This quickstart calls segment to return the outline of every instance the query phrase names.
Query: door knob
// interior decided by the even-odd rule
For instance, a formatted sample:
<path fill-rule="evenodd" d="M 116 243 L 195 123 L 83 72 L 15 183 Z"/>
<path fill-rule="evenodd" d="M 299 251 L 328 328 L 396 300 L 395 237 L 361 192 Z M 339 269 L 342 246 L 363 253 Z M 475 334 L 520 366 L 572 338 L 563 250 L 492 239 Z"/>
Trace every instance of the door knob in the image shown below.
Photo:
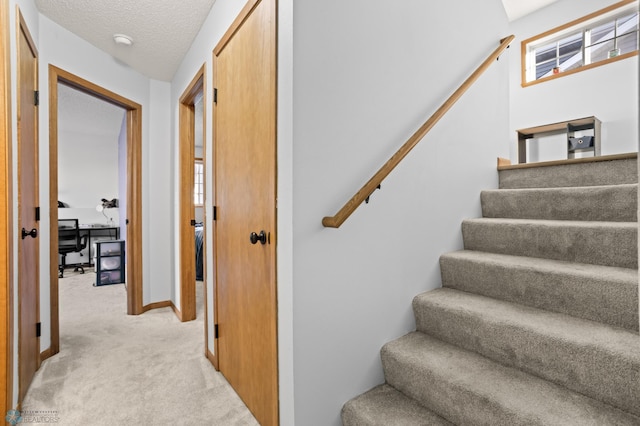
<path fill-rule="evenodd" d="M 33 237 L 31 238 L 36 238 L 38 233 L 37 229 L 33 228 L 30 232 L 28 232 L 23 227 L 21 233 L 23 241 L 27 236 Z"/>
<path fill-rule="evenodd" d="M 255 244 L 259 241 L 262 245 L 266 244 L 267 240 L 267 236 L 264 230 L 261 230 L 259 234 L 255 233 L 256 232 L 251 232 L 250 236 L 250 240 L 251 244 Z"/>

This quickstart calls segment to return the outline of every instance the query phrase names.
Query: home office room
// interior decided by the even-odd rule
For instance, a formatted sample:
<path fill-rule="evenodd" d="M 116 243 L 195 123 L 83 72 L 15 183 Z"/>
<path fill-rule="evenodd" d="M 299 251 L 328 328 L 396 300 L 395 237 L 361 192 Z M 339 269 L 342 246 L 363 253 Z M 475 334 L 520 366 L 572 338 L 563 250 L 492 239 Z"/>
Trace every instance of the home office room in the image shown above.
<path fill-rule="evenodd" d="M 65 281 L 81 282 L 83 286 L 98 286 L 125 283 L 124 259 L 126 231 L 120 227 L 125 227 L 124 208 L 126 185 L 126 135 L 125 110 L 69 86 L 58 83 L 58 251 L 59 257 L 58 272 L 61 293 L 65 288 Z"/>

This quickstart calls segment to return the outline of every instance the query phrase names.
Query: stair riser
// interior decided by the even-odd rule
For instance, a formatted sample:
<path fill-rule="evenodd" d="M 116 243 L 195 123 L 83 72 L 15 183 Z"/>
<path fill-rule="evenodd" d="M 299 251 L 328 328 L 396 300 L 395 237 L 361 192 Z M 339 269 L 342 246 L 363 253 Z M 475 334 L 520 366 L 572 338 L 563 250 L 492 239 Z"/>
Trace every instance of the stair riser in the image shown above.
<path fill-rule="evenodd" d="M 633 222 L 637 222 L 637 198 L 638 190 L 637 185 L 604 186 L 603 187 L 550 189 L 506 190 L 482 191 L 481 198 L 483 217 L 495 218 L 566 220 Z"/>
<path fill-rule="evenodd" d="M 443 255 L 440 259 L 443 287 L 450 288 L 529 306 L 628 329 L 637 332 L 639 327 L 638 308 L 638 293 L 637 274 L 630 274 L 630 279 L 615 279 L 605 276 L 596 276 L 586 273 L 534 269 L 530 267 L 506 263 L 484 262 Z"/>
<path fill-rule="evenodd" d="M 628 184 L 638 183 L 637 159 L 624 159 L 626 160 L 608 161 L 533 168 L 506 170 L 499 171 L 499 187 L 504 189 L 525 188 L 544 188 L 576 186 L 590 186 Z"/>
<path fill-rule="evenodd" d="M 620 354 L 610 353 L 595 345 L 578 344 L 574 341 L 564 340 L 557 336 L 539 333 L 539 329 L 526 328 L 515 323 L 506 324 L 462 310 L 450 310 L 435 303 L 430 303 L 430 298 L 418 296 L 414 301 L 414 310 L 417 330 L 435 337 L 449 343 L 480 354 L 504 365 L 514 367 L 640 416 L 640 354 L 635 357 L 625 357 Z"/>
<path fill-rule="evenodd" d="M 498 406 L 494 406 L 479 396 L 441 375 L 427 369 L 417 369 L 405 364 L 401 358 L 383 354 L 383 365 L 387 382 L 405 394 L 419 401 L 424 405 L 446 417 L 455 424 L 484 426 L 505 425 L 517 425 L 522 419 Z M 425 386 L 419 388 L 413 385 L 417 376 Z"/>
<path fill-rule="evenodd" d="M 619 226 L 582 226 L 535 223 L 515 222 L 504 222 L 496 219 L 483 221 L 463 221 L 462 230 L 465 249 L 495 253 L 551 259 L 582 263 L 638 269 L 637 241 L 637 225 L 622 222 Z"/>
<path fill-rule="evenodd" d="M 455 426 L 449 422 L 423 407 L 414 400 L 399 392 L 391 386 L 384 384 L 373 389 L 358 397 L 351 400 L 344 405 L 341 416 L 343 426 L 371 426 L 375 425 L 384 426 L 394 425 L 411 426 Z"/>

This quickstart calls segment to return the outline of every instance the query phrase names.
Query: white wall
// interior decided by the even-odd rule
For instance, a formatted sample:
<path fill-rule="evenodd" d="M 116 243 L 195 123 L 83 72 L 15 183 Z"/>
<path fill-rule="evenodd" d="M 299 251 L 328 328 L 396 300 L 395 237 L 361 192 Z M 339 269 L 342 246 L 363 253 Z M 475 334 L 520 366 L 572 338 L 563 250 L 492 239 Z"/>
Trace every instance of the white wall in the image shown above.
<path fill-rule="evenodd" d="M 143 294 L 144 303 L 170 300 L 173 285 L 172 278 L 172 248 L 176 243 L 172 240 L 171 227 L 175 219 L 172 213 L 172 201 L 171 197 L 172 189 L 171 169 L 172 165 L 171 144 L 170 101 L 170 83 L 153 80 L 149 80 L 150 97 L 147 109 L 149 122 L 153 123 L 148 127 L 148 145 L 143 147 L 143 171 L 147 171 L 143 176 L 143 247 L 145 275 Z M 145 131 L 143 126 L 143 140 Z"/>
<path fill-rule="evenodd" d="M 118 136 L 118 173 L 119 213 L 119 224 L 120 224 L 119 239 L 126 241 L 126 227 L 127 205 L 127 122 L 127 118 L 124 114 L 120 128 L 120 132 Z M 126 252 L 126 244 L 125 246 L 125 254 Z"/>
<path fill-rule="evenodd" d="M 88 208 L 96 212 L 95 207 L 100 204 L 102 198 L 110 199 L 118 197 L 118 140 L 105 135 L 86 134 L 73 131 L 60 131 L 58 139 L 59 143 L 58 148 L 59 157 L 58 166 L 58 198 L 71 208 Z"/>
<path fill-rule="evenodd" d="M 339 229 L 322 228 L 321 217 L 335 213 L 498 45 L 500 39 L 508 35 L 507 19 L 500 0 L 443 2 L 406 1 L 402 2 L 373 1 L 297 0 L 294 9 L 293 70 L 293 298 L 295 425 L 339 425 L 340 408 L 347 400 L 384 380 L 378 352 L 384 343 L 415 329 L 411 303 L 415 294 L 441 286 L 438 258 L 442 253 L 462 248 L 460 227 L 462 219 L 480 216 L 479 191 L 497 186 L 496 157 L 508 154 L 508 62 L 518 48 L 509 49 L 489 70 L 405 160 L 374 193 L 369 204 L 361 206 Z"/>
<path fill-rule="evenodd" d="M 638 130 L 638 56 L 523 88 L 521 84 L 521 65 L 520 44 L 524 40 L 611 5 L 611 0 L 561 0 L 534 13 L 512 22 L 509 31 L 516 35 L 510 57 L 510 159 L 517 164 L 517 143 L 516 130 L 529 127 L 590 116 L 595 116 L 602 121 L 602 155 L 637 152 Z M 565 140 L 561 136 L 545 140 L 541 138 L 538 160 L 566 159 Z"/>
<path fill-rule="evenodd" d="M 277 261 L 278 337 L 280 424 L 284 426 L 295 426 L 294 357 L 294 288 L 293 271 L 294 257 L 293 234 L 293 151 L 294 147 L 293 128 L 294 118 L 293 89 L 294 67 L 293 55 L 294 19 L 294 0 L 278 0 L 278 98 L 277 133 L 278 137 L 277 154 L 277 205 L 278 209 L 277 220 L 278 234 Z"/>
<path fill-rule="evenodd" d="M 110 199 L 121 198 L 118 192 L 118 140 L 106 135 L 92 134 L 60 130 L 58 136 L 58 199 L 63 202 L 69 207 L 63 208 L 58 208 L 58 218 L 63 219 L 78 219 L 80 224 L 86 224 L 119 225 L 119 208 L 107 209 L 102 213 L 96 210 L 96 206 L 100 204 L 102 198 Z M 67 264 L 89 262 L 89 246 L 82 251 L 82 257 L 76 253 L 68 253 L 66 260 Z M 41 286 L 46 285 L 49 281 L 42 281 Z"/>

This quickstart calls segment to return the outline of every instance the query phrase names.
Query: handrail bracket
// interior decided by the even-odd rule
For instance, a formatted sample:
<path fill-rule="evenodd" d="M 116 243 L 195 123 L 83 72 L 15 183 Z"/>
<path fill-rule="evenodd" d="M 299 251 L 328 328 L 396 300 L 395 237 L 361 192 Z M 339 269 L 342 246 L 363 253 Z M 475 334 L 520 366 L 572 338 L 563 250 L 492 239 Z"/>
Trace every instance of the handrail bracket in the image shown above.
<path fill-rule="evenodd" d="M 373 191 L 370 195 L 365 198 L 365 203 L 368 204 L 370 199 L 371 195 L 373 195 Z M 375 193 L 375 190 L 380 190 L 381 188 L 381 184 L 378 184 L 376 188 L 374 190 Z"/>

